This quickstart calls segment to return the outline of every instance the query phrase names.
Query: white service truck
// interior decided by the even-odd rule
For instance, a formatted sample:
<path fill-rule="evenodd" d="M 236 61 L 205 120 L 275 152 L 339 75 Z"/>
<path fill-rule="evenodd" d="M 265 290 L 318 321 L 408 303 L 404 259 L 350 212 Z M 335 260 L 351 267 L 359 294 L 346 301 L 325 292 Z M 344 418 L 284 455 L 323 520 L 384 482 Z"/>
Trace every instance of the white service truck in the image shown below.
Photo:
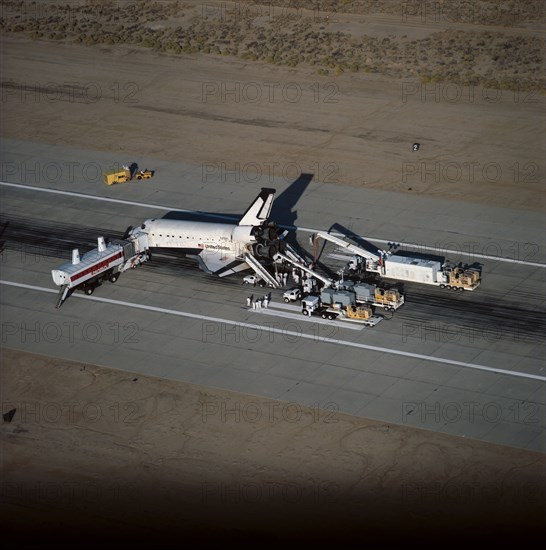
<path fill-rule="evenodd" d="M 427 284 L 462 292 L 466 290 L 473 291 L 480 285 L 480 272 L 476 269 L 467 267 L 453 266 L 435 260 L 404 255 L 389 255 L 372 266 L 372 270 L 379 273 L 382 277 Z"/>
<path fill-rule="evenodd" d="M 401 281 L 408 281 L 432 285 L 456 291 L 474 291 L 481 283 L 481 274 L 479 270 L 468 266 L 454 266 L 432 259 L 418 257 L 409 253 L 400 253 L 394 254 L 380 250 L 372 251 L 348 242 L 342 238 L 338 237 L 326 232 L 320 231 L 312 235 L 311 240 L 316 247 L 319 238 L 332 242 L 343 250 L 354 254 L 348 264 L 350 272 L 358 269 L 362 269 L 370 273 L 376 273 L 385 278 L 395 279 Z"/>

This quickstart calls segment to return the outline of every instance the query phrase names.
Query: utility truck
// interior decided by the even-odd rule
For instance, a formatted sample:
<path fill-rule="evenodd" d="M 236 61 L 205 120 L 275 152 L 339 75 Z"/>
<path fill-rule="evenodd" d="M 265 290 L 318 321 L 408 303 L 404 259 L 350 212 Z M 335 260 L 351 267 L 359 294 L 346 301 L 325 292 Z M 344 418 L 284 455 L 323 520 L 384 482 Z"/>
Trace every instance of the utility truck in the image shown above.
<path fill-rule="evenodd" d="M 343 239 L 326 232 L 319 231 L 310 237 L 316 249 L 319 238 L 332 242 L 342 249 L 354 254 L 348 263 L 349 271 L 363 270 L 369 273 L 376 273 L 382 277 L 404 281 L 408 281 L 437 286 L 458 291 L 474 291 L 481 283 L 481 274 L 479 270 L 468 266 L 453 266 L 446 262 L 427 258 L 423 258 L 407 253 L 400 253 L 394 254 L 380 250 L 373 251 L 351 243 Z"/>

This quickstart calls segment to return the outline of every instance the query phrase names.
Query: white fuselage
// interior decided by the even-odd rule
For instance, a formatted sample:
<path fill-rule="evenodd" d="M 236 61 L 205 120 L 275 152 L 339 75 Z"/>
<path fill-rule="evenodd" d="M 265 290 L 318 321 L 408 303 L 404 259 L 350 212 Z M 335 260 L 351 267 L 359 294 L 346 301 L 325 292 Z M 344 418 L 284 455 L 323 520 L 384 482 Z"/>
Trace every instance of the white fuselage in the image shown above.
<path fill-rule="evenodd" d="M 148 235 L 149 247 L 195 249 L 208 250 L 236 254 L 242 254 L 247 246 L 255 242 L 256 238 L 252 234 L 253 226 L 240 226 L 231 224 L 162 219 L 153 219 L 144 221 L 144 230 Z"/>

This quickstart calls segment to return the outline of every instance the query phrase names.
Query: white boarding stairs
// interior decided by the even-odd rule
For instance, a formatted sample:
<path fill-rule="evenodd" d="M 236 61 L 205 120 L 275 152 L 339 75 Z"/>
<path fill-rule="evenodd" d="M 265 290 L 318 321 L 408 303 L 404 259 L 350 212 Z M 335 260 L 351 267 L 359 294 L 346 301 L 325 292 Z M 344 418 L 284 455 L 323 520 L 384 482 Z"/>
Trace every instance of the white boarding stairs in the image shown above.
<path fill-rule="evenodd" d="M 58 310 L 66 299 L 70 290 L 70 288 L 68 284 L 64 285 L 62 285 L 59 290 L 58 297 L 56 305 L 56 307 Z"/>
<path fill-rule="evenodd" d="M 302 263 L 293 260 L 285 254 L 279 252 L 274 256 L 273 260 L 283 260 L 304 271 L 308 273 L 313 277 L 320 280 L 324 283 L 325 287 L 329 287 L 335 284 L 333 280 L 322 275 L 312 270 L 306 266 Z"/>
<path fill-rule="evenodd" d="M 250 254 L 245 252 L 243 256 L 245 262 L 254 270 L 256 274 L 264 280 L 271 286 L 279 289 L 280 285 L 277 281 L 267 270 L 254 256 Z"/>
<path fill-rule="evenodd" d="M 283 249 L 285 254 L 293 261 L 303 264 L 305 263 L 305 258 L 300 255 L 292 245 L 285 241 L 285 237 L 288 235 L 289 231 L 285 230 L 279 237 L 280 240 L 283 241 Z"/>
<path fill-rule="evenodd" d="M 291 262 L 298 262 L 299 264 L 303 264 L 305 263 L 305 259 L 298 254 L 294 248 L 289 243 L 285 242 L 283 246 L 284 250 L 284 254 L 289 258 Z"/>

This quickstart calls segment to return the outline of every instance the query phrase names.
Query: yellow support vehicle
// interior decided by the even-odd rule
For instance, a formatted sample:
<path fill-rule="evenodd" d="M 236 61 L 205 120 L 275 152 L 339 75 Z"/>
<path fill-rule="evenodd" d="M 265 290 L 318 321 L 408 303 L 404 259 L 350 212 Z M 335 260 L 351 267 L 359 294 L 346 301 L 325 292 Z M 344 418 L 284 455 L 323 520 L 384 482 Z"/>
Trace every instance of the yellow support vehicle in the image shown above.
<path fill-rule="evenodd" d="M 141 170 L 140 169 L 135 172 L 133 179 L 148 179 L 152 178 L 153 174 L 153 171 L 147 169 Z"/>
<path fill-rule="evenodd" d="M 112 185 L 118 183 L 129 181 L 131 178 L 131 172 L 127 169 L 120 170 L 116 170 L 104 173 L 103 176 L 103 180 L 106 185 Z"/>
<path fill-rule="evenodd" d="M 136 179 L 140 180 L 153 178 L 154 171 L 146 169 L 139 169 L 137 163 L 131 163 L 133 164 L 123 166 L 121 170 L 115 170 L 107 172 L 103 174 L 103 180 L 106 185 L 111 185 Z"/>

